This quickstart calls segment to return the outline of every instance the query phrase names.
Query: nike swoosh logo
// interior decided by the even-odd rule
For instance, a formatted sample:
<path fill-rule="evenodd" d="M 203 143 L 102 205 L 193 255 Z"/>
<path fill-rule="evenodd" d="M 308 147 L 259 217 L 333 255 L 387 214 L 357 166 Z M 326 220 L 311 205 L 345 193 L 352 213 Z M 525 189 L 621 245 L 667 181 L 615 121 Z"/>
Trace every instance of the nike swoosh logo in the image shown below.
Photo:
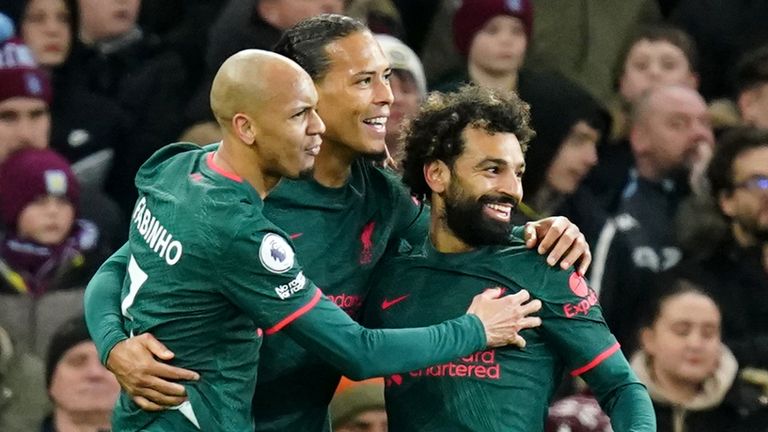
<path fill-rule="evenodd" d="M 391 300 L 384 299 L 382 302 L 381 307 L 382 310 L 385 310 L 409 297 L 410 294 L 406 295 L 404 295 Z"/>
<path fill-rule="evenodd" d="M 290 239 L 295 239 L 303 235 L 303 233 L 294 233 L 289 235 Z"/>

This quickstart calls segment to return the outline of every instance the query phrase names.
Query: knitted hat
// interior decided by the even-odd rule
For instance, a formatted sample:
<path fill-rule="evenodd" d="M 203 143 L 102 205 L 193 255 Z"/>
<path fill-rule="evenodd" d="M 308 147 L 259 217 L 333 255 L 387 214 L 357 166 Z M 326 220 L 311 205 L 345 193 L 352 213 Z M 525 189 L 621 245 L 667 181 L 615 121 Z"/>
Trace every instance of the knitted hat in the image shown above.
<path fill-rule="evenodd" d="M 46 72 L 38 67 L 29 48 L 17 38 L 10 38 L 0 43 L 0 102 L 15 97 L 40 98 L 50 105 L 52 94 L 50 80 Z"/>
<path fill-rule="evenodd" d="M 6 227 L 15 228 L 17 223 L 18 217 L 24 208 L 40 196 L 49 195 L 66 196 L 77 208 L 79 201 L 79 184 L 67 161 L 53 150 L 44 149 L 26 148 L 17 151 L 10 155 L 0 166 L 0 216 Z"/>
<path fill-rule="evenodd" d="M 392 36 L 384 34 L 378 34 L 374 36 L 378 42 L 387 58 L 393 70 L 403 70 L 409 72 L 413 77 L 422 96 L 425 96 L 427 91 L 425 75 L 421 61 L 414 51 L 406 45 L 400 40 Z"/>
<path fill-rule="evenodd" d="M 526 36 L 530 40 L 533 22 L 533 8 L 530 0 L 464 0 L 454 16 L 453 25 L 454 44 L 460 54 L 467 56 L 474 36 L 489 20 L 499 15 L 508 15 L 520 19 L 524 25 Z"/>
<path fill-rule="evenodd" d="M 64 322 L 52 336 L 48 349 L 46 361 L 46 379 L 47 387 L 50 388 L 52 378 L 55 370 L 63 356 L 73 347 L 82 342 L 92 340 L 87 328 L 84 316 L 79 315 Z"/>
<path fill-rule="evenodd" d="M 337 428 L 354 418 L 356 416 L 366 411 L 376 409 L 385 409 L 384 392 L 384 383 L 380 380 L 375 380 L 354 384 L 335 395 L 330 404 L 330 411 L 333 429 Z"/>

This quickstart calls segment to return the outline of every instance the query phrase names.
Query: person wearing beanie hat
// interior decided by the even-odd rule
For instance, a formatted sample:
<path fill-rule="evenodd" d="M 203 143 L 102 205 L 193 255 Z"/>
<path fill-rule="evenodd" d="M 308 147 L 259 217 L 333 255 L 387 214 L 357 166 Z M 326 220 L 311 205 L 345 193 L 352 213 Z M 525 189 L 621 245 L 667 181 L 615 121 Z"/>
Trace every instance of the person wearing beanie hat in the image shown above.
<path fill-rule="evenodd" d="M 54 405 L 52 415 L 43 422 L 42 432 L 108 431 L 113 407 L 117 399 L 120 389 L 117 379 L 100 363 L 95 345 L 92 341 L 87 329 L 84 316 L 80 315 L 65 322 L 52 337 L 49 345 L 46 362 L 46 382 L 49 395 Z"/>
<path fill-rule="evenodd" d="M 95 270 L 85 265 L 85 257 L 82 253 L 96 251 L 98 231 L 92 222 L 76 219 L 80 192 L 78 182 L 65 159 L 51 150 L 30 148 L 19 150 L 11 155 L 0 167 L 0 218 L 8 231 L 0 246 L 0 257 L 4 262 L 0 290 L 40 295 L 49 289 L 58 288 L 60 282 L 82 272 L 81 283 Z"/>
<path fill-rule="evenodd" d="M 533 25 L 533 8 L 530 0 L 464 0 L 454 16 L 453 26 L 454 42 L 459 53 L 468 57 L 475 37 L 490 21 L 499 16 L 508 16 L 516 19 L 516 22 L 522 26 L 526 41 L 530 38 Z"/>
<path fill-rule="evenodd" d="M 385 410 L 384 389 L 383 382 L 380 378 L 352 384 L 337 393 L 333 398 L 330 404 L 330 409 L 333 431 L 338 432 L 387 432 L 387 418 Z"/>
<path fill-rule="evenodd" d="M 47 148 L 50 126 L 50 117 L 48 110 L 51 99 L 51 85 L 47 74 L 37 66 L 29 49 L 18 38 L 11 38 L 0 43 L 0 162 L 13 150 L 26 147 Z"/>
<path fill-rule="evenodd" d="M 390 154 L 397 159 L 397 155 L 401 152 L 399 140 L 402 125 L 405 120 L 415 114 L 426 95 L 426 79 L 421 62 L 416 53 L 401 41 L 393 36 L 378 33 L 375 38 L 381 47 L 389 62 L 393 73 L 390 77 L 390 85 L 394 98 L 386 125 L 386 134 L 385 141 Z"/>

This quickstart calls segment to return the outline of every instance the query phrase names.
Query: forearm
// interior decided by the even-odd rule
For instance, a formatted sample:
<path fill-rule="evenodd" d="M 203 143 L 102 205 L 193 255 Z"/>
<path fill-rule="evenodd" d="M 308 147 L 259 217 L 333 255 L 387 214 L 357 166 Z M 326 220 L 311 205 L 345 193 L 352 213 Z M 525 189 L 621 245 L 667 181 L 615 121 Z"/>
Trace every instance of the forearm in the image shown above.
<path fill-rule="evenodd" d="M 409 371 L 445 362 L 467 355 L 484 348 L 486 342 L 484 328 L 479 319 L 473 315 L 467 315 L 429 327 L 409 329 L 367 329 L 362 327 L 329 302 L 320 302 L 313 310 L 295 321 L 283 330 L 307 349 L 319 355 L 326 361 L 338 368 L 343 374 L 353 379 L 361 379 Z"/>
<path fill-rule="evenodd" d="M 84 304 L 85 316 L 89 331 L 98 351 L 102 363 L 106 363 L 109 352 L 117 343 L 128 338 L 123 327 L 123 319 L 120 308 L 121 287 L 124 278 L 129 257 L 129 250 L 127 242 L 103 264 L 88 284 L 85 293 Z"/>
<path fill-rule="evenodd" d="M 656 432 L 656 424 L 654 410 L 652 404 L 645 387 L 639 383 L 629 383 L 616 391 L 614 396 L 610 398 L 603 406 L 611 420 L 612 429 L 616 432 Z"/>
<path fill-rule="evenodd" d="M 611 420 L 612 427 L 615 432 L 656 432 L 656 426 L 654 410 L 646 388 L 638 379 L 620 351 L 615 353 L 594 369 L 583 375 L 601 406 Z"/>

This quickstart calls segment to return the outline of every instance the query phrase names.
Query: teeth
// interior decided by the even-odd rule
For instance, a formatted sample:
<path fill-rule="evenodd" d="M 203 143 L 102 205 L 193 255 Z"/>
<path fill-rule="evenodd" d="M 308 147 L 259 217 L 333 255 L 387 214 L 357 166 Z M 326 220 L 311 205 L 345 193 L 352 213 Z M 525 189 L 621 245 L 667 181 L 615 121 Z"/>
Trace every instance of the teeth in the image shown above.
<path fill-rule="evenodd" d="M 486 204 L 488 207 L 494 210 L 507 214 L 509 213 L 511 209 L 511 205 L 505 204 Z"/>
<path fill-rule="evenodd" d="M 377 117 L 369 119 L 363 120 L 363 122 L 367 124 L 378 125 L 380 126 L 385 124 L 387 119 L 386 117 L 380 116 L 382 117 Z"/>

